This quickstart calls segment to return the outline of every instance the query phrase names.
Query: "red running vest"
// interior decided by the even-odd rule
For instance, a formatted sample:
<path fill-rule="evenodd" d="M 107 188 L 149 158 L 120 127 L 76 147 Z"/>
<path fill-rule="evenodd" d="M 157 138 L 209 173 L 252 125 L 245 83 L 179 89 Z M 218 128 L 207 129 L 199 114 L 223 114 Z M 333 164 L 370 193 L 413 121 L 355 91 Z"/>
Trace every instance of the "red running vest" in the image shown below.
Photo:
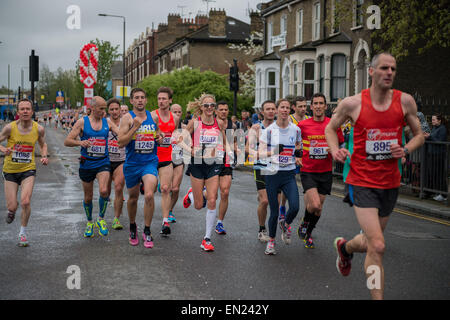
<path fill-rule="evenodd" d="M 393 90 L 393 94 L 391 104 L 386 111 L 378 111 L 374 109 L 371 100 L 369 88 L 361 91 L 361 112 L 353 128 L 353 138 L 350 142 L 353 146 L 353 152 L 350 161 L 350 170 L 346 179 L 346 183 L 359 186 L 382 189 L 399 188 L 401 176 L 399 168 L 399 160 L 392 157 L 390 150 L 391 144 L 402 144 L 402 136 L 404 120 L 404 115 L 401 104 L 401 91 Z"/>
<path fill-rule="evenodd" d="M 173 115 L 170 111 L 170 118 L 168 122 L 163 122 L 161 118 L 158 110 L 155 111 L 159 119 L 159 127 L 160 131 L 164 133 L 164 137 L 162 143 L 158 146 L 157 151 L 158 160 L 161 164 L 161 162 L 167 162 L 172 161 L 172 147 L 171 142 L 172 134 L 175 129 L 175 124 Z"/>

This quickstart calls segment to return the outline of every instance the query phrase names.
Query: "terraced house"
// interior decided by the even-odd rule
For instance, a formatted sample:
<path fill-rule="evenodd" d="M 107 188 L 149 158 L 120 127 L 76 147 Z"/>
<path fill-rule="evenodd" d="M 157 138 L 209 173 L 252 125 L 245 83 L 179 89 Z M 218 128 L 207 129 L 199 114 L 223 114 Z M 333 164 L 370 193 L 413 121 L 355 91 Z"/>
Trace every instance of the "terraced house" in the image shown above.
<path fill-rule="evenodd" d="M 274 0 L 260 5 L 261 13 L 264 23 L 264 55 L 255 60 L 256 70 L 256 80 L 255 105 L 260 106 L 262 102 L 268 99 L 274 100 L 291 95 L 301 95 L 310 100 L 312 95 L 317 92 L 322 92 L 331 104 L 336 104 L 338 99 L 354 94 L 369 86 L 368 68 L 372 54 L 371 50 L 370 33 L 365 24 L 366 15 L 363 11 L 363 0 L 354 0 L 351 10 L 352 18 L 339 24 L 334 19 L 336 12 L 336 0 Z"/>

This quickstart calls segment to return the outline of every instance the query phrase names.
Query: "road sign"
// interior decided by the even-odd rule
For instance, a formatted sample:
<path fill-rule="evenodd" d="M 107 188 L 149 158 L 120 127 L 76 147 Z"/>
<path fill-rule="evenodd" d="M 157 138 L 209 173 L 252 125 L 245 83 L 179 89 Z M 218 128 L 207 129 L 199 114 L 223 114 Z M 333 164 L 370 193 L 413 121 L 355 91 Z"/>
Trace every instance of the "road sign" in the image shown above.
<path fill-rule="evenodd" d="M 116 89 L 116 98 L 120 98 L 123 97 L 123 91 L 125 87 L 125 97 L 130 97 L 131 89 L 131 87 L 129 86 L 124 86 L 126 87 L 121 86 L 117 86 Z"/>

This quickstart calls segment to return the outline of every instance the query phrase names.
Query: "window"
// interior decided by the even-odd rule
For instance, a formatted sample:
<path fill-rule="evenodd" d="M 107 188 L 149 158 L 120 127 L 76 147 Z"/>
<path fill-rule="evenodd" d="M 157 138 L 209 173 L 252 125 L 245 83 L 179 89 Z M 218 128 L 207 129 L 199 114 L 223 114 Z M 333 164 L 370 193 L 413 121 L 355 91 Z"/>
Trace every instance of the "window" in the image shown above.
<path fill-rule="evenodd" d="M 314 3 L 313 18 L 313 40 L 318 40 L 320 37 L 320 3 L 316 3 L 315 5 Z"/>
<path fill-rule="evenodd" d="M 323 55 L 319 57 L 319 92 L 324 93 L 324 77 L 325 73 L 324 68 L 325 66 L 324 61 L 324 57 Z"/>
<path fill-rule="evenodd" d="M 297 32 L 298 32 L 297 39 L 297 43 L 300 44 L 303 42 L 303 10 L 299 10 L 298 13 L 298 17 L 297 15 L 298 22 L 297 27 L 298 25 Z"/>
<path fill-rule="evenodd" d="M 360 26 L 362 26 L 364 21 L 364 17 L 363 8 L 364 0 L 356 0 L 355 3 L 355 20 L 354 18 L 355 27 Z"/>
<path fill-rule="evenodd" d="M 268 71 L 267 76 L 267 99 L 269 100 L 276 101 L 276 89 L 277 91 L 276 84 L 276 72 L 274 71 Z"/>
<path fill-rule="evenodd" d="M 330 87 L 331 95 L 331 100 L 336 101 L 340 98 L 344 98 L 346 94 L 346 59 L 345 55 L 341 54 L 334 54 L 331 59 L 331 89 Z"/>
<path fill-rule="evenodd" d="M 280 24 L 280 34 L 283 34 L 287 32 L 287 17 L 288 16 L 284 15 L 281 17 Z"/>
<path fill-rule="evenodd" d="M 298 88 L 298 67 L 297 63 L 294 63 L 292 68 L 293 72 L 293 95 L 295 96 L 299 95 Z"/>
<path fill-rule="evenodd" d="M 314 93 L 314 62 L 312 61 L 308 61 L 304 63 L 303 72 L 303 94 L 306 98 L 307 100 L 311 100 L 311 98 Z"/>
<path fill-rule="evenodd" d="M 267 31 L 267 52 L 269 53 L 273 51 L 272 44 L 273 29 L 273 25 L 272 22 L 269 22 L 267 25 L 268 30 Z"/>
<path fill-rule="evenodd" d="M 262 102 L 262 88 L 261 90 L 262 84 L 262 72 L 260 71 L 258 71 L 257 82 L 257 86 L 256 86 L 258 93 L 258 101 L 261 102 Z"/>

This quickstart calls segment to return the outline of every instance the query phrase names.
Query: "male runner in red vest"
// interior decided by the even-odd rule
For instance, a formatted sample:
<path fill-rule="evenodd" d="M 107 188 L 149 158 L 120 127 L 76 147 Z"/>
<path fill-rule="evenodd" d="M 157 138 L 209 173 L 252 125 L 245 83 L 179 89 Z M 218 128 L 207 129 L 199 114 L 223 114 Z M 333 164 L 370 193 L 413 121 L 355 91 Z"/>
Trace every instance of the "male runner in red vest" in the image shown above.
<path fill-rule="evenodd" d="M 344 168 L 344 178 L 348 188 L 347 198 L 354 207 L 357 218 L 363 232 L 347 242 L 343 237 L 336 238 L 335 245 L 338 255 L 336 264 L 339 272 L 346 277 L 350 272 L 353 252 L 366 252 L 365 265 L 366 276 L 372 278 L 371 276 L 379 277 L 373 286 L 368 286 L 373 299 L 383 299 L 384 283 L 383 257 L 385 250 L 385 241 L 383 232 L 386 227 L 390 214 L 393 210 L 397 199 L 401 176 L 399 166 L 400 159 L 421 146 L 424 140 L 419 121 L 416 114 L 417 107 L 411 95 L 392 89 L 397 67 L 395 58 L 390 53 L 382 53 L 373 57 L 369 71 L 372 81 L 371 87 L 354 96 L 345 98 L 338 106 L 332 119 L 325 130 L 327 142 L 333 157 L 336 161 L 344 162 L 350 157 L 348 175 Z M 336 131 L 349 118 L 352 123 L 352 131 L 349 146 L 349 150 L 339 147 Z M 414 136 L 406 145 L 402 145 L 402 133 L 405 122 L 410 127 Z"/>

